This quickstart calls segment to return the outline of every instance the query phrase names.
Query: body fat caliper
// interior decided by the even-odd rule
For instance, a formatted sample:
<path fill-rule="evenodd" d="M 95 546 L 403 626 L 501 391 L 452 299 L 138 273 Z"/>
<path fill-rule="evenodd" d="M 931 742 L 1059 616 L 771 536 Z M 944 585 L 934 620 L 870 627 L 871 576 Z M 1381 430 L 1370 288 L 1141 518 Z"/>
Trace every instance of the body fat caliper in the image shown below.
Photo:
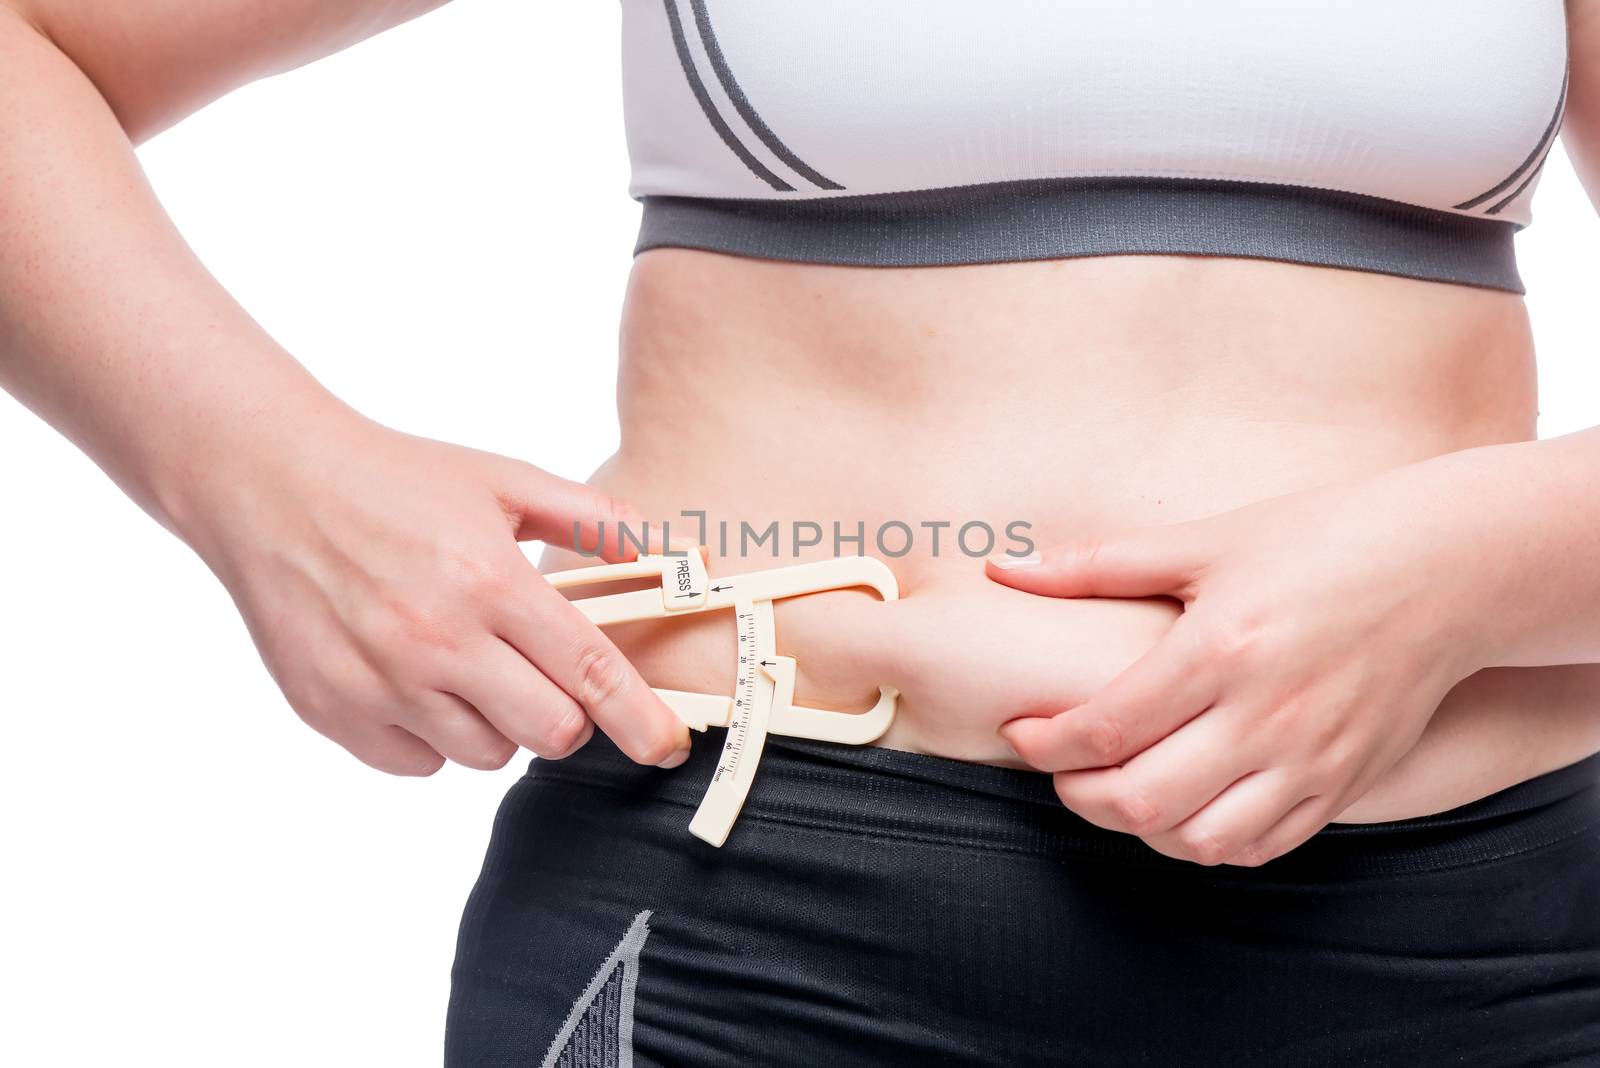
<path fill-rule="evenodd" d="M 883 561 L 863 556 L 834 558 L 720 578 L 712 585 L 698 551 L 679 555 L 643 555 L 633 561 L 548 574 L 544 579 L 557 589 L 624 580 L 659 578 L 659 587 L 573 600 L 574 604 L 597 626 L 723 610 L 734 611 L 737 627 L 737 674 L 732 695 L 656 689 L 666 705 L 691 728 L 701 732 L 712 726 L 727 727 L 726 740 L 712 780 L 689 827 L 691 833 L 717 847 L 724 842 L 748 794 L 768 735 L 772 734 L 858 745 L 872 742 L 888 730 L 895 716 L 897 690 L 881 685 L 878 703 L 865 713 L 846 713 L 794 704 L 796 660 L 776 653 L 773 601 L 831 590 L 866 587 L 886 601 L 898 598 L 896 578 Z"/>

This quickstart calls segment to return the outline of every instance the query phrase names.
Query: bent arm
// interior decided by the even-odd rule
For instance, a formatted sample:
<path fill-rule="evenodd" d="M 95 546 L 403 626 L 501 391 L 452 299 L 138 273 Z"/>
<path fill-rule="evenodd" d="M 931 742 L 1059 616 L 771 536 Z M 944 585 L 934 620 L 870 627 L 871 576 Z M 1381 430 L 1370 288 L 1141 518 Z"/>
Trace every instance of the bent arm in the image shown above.
<path fill-rule="evenodd" d="M 294 422 L 342 408 L 236 304 L 193 255 L 160 206 L 138 165 L 132 146 L 242 83 L 307 62 L 439 5 L 444 0 L 155 0 L 134 4 L 105 0 L 0 0 L 0 240 L 0 385 L 73 440 L 154 517 L 181 534 L 184 489 L 223 472 L 228 457 L 291 432 Z"/>
<path fill-rule="evenodd" d="M 1454 488 L 1462 521 L 1460 540 L 1481 550 L 1476 563 L 1464 566 L 1483 595 L 1476 605 L 1488 644 L 1483 666 L 1546 666 L 1567 663 L 1600 664 L 1600 493 L 1600 426 L 1548 439 L 1468 450 L 1432 461 L 1445 471 L 1443 488 Z M 1592 202 L 1600 210 L 1600 0 L 1568 0 L 1570 83 L 1561 139 Z"/>
<path fill-rule="evenodd" d="M 134 145 L 142 142 L 204 105 L 253 80 L 280 73 L 335 52 L 443 5 L 448 0 L 142 0 L 132 4 L 115 0 L 0 0 L 0 14 L 11 13 L 57 48 L 99 92 Z"/>
<path fill-rule="evenodd" d="M 143 507 L 195 549 L 229 589 L 272 675 L 301 719 L 373 767 L 399 774 L 432 774 L 447 758 L 472 768 L 501 768 L 521 746 L 552 759 L 569 754 L 601 728 L 635 761 L 672 767 L 688 758 L 688 732 L 606 637 L 541 579 L 516 539 L 603 541 L 608 560 L 626 559 L 615 521 L 626 516 L 622 503 L 513 459 L 404 435 L 363 419 L 328 394 L 235 303 L 188 249 L 143 179 L 131 143 L 250 78 L 290 67 L 438 5 L 438 0 L 0 0 L 0 384 L 75 441 Z"/>

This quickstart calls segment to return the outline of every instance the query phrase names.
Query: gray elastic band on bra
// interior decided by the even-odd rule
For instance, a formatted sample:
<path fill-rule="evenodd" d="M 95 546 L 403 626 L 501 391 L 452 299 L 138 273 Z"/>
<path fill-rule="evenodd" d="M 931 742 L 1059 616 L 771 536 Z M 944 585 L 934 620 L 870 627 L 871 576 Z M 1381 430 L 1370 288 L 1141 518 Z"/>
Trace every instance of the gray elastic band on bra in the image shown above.
<path fill-rule="evenodd" d="M 658 247 L 687 247 L 781 260 L 863 266 L 935 266 L 1134 253 L 1239 256 L 1354 269 L 1524 293 L 1512 241 L 1518 224 L 1450 213 L 1363 195 L 1274 184 L 1196 179 L 1110 178 L 1026 180 L 911 192 L 794 199 L 730 199 L 646 195 L 635 253 Z"/>

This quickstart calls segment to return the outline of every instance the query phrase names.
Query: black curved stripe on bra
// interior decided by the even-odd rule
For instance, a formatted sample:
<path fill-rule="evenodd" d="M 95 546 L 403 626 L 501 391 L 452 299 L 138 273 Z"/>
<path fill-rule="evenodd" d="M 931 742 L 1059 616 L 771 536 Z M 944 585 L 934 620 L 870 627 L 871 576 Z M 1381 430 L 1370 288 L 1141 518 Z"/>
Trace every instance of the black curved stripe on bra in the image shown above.
<path fill-rule="evenodd" d="M 788 148 L 763 120 L 737 82 L 721 48 L 711 23 L 706 0 L 691 0 L 698 31 L 712 66 L 723 88 L 743 119 L 773 154 L 808 181 L 822 189 L 841 190 L 846 188 L 826 177 L 807 164 Z"/>
<path fill-rule="evenodd" d="M 1486 210 L 1485 215 L 1496 215 L 1521 196 L 1542 171 L 1548 156 L 1548 152 L 1513 192 Z"/>
<path fill-rule="evenodd" d="M 775 190 L 783 192 L 794 192 L 795 188 L 768 168 L 741 142 L 718 111 L 694 65 L 676 6 L 675 0 L 664 0 L 674 45 L 687 81 L 707 120 L 731 151 L 757 176 Z"/>
<path fill-rule="evenodd" d="M 1556 107 L 1551 119 L 1538 143 L 1526 159 L 1508 176 L 1493 188 L 1475 197 L 1454 206 L 1456 210 L 1470 210 L 1510 189 L 1531 167 L 1542 166 L 1542 156 L 1551 145 L 1564 111 L 1568 82 L 1568 74 L 1564 73 Z M 1495 213 L 1513 200 L 1522 191 L 1520 190 L 1490 209 L 1490 213 Z"/>
<path fill-rule="evenodd" d="M 1543 154 L 1533 168 L 1522 182 L 1514 191 L 1486 210 L 1487 215 L 1496 215 L 1524 194 L 1541 172 L 1548 159 L 1549 155 L 1554 148 L 1553 138 L 1546 146 Z M 1565 101 L 1561 111 L 1558 116 L 1558 129 L 1560 124 L 1559 118 L 1564 115 Z"/>

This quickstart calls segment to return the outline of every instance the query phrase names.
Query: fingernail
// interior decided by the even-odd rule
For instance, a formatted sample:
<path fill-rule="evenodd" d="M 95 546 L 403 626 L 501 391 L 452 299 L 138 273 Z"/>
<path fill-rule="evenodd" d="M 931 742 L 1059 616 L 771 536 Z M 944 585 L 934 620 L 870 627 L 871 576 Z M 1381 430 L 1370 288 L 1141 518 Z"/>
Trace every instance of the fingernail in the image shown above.
<path fill-rule="evenodd" d="M 675 751 L 657 765 L 661 769 L 671 769 L 679 767 L 687 761 L 690 755 L 690 751 L 687 747 Z"/>
<path fill-rule="evenodd" d="M 1015 556 L 1008 553 L 998 553 L 988 557 L 988 563 L 1002 570 L 1010 570 L 1034 567 L 1041 563 L 1041 556 L 1036 552 L 1032 552 L 1023 556 Z"/>

